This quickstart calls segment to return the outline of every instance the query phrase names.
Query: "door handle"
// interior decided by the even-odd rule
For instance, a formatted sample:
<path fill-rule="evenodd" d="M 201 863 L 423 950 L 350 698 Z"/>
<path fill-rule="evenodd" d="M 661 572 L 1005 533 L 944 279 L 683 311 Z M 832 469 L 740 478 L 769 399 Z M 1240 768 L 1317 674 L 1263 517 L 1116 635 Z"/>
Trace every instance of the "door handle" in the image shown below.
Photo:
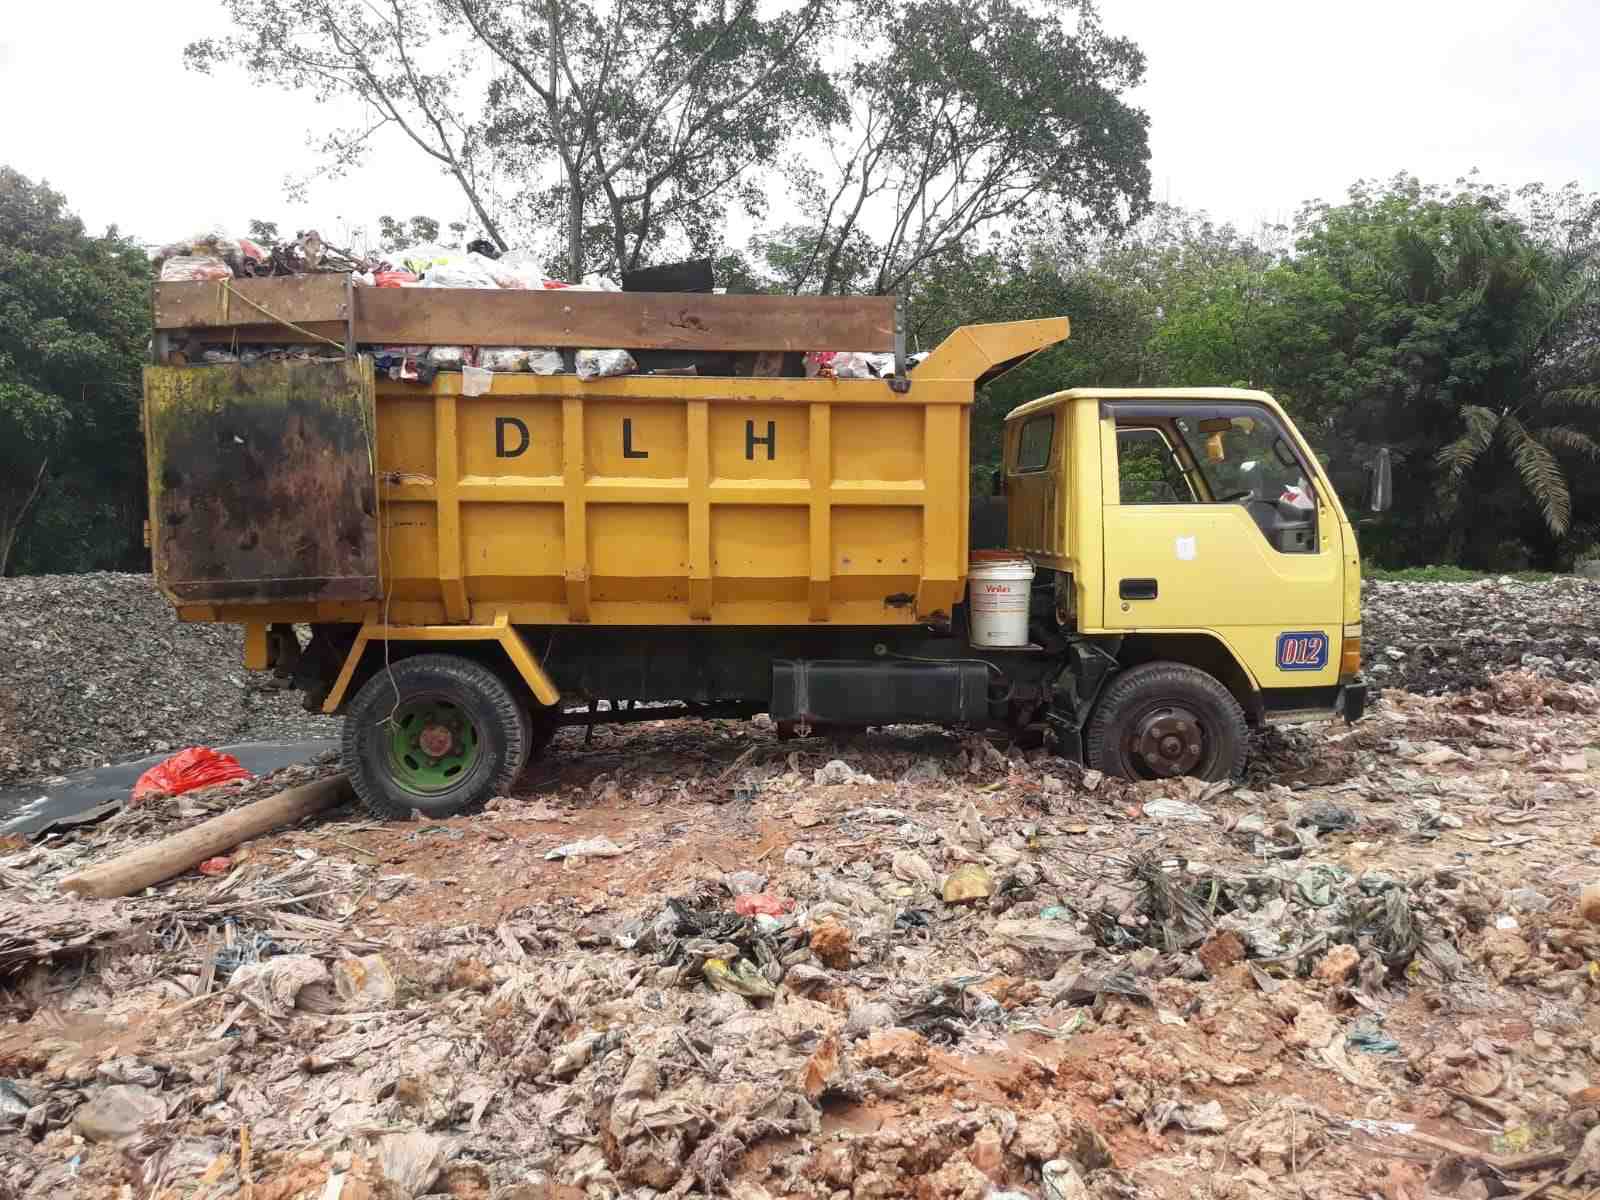
<path fill-rule="evenodd" d="M 1146 600 L 1158 598 L 1158 580 L 1151 578 L 1125 578 L 1119 582 L 1119 598 L 1125 600 Z"/>

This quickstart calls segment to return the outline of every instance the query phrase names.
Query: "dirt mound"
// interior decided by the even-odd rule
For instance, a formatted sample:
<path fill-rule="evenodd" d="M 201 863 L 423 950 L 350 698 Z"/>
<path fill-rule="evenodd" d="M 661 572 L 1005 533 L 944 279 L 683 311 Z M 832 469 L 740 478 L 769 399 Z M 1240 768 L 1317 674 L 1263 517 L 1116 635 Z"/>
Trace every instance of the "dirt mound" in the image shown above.
<path fill-rule="evenodd" d="M 273 689 L 270 677 L 247 672 L 242 665 L 242 636 L 236 626 L 181 623 L 148 575 L 96 574 L 0 579 L 0 787 L 126 758 L 199 744 L 274 737 L 329 736 L 337 722 L 303 712 L 298 694 Z"/>

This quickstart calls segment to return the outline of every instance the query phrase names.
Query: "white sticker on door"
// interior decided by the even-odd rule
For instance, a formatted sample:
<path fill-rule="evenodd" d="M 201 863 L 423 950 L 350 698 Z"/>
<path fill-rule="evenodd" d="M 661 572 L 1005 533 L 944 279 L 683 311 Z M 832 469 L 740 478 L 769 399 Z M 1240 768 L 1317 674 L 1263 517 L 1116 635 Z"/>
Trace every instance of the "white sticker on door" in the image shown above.
<path fill-rule="evenodd" d="M 1180 536 L 1175 539 L 1176 555 L 1179 560 L 1186 561 L 1194 560 L 1197 555 L 1197 538 L 1193 536 Z"/>

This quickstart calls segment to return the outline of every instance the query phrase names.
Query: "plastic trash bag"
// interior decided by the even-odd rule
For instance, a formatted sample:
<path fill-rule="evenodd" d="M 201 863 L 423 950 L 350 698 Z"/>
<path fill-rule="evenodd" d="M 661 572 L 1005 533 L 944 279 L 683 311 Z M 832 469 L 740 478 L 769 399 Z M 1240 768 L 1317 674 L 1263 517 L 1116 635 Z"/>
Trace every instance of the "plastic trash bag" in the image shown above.
<path fill-rule="evenodd" d="M 575 365 L 578 376 L 586 380 L 597 378 L 618 376 L 636 372 L 638 368 L 636 362 L 628 351 L 623 349 L 605 350 L 581 350 L 577 352 Z"/>
<path fill-rule="evenodd" d="M 438 367 L 445 368 L 460 367 L 469 360 L 465 348 L 458 346 L 437 345 L 429 348 L 426 355 L 427 361 Z"/>
<path fill-rule="evenodd" d="M 459 255 L 441 263 L 436 263 L 426 270 L 423 280 L 424 285 L 432 287 L 493 289 L 500 286 L 496 278 L 498 262 L 471 253 Z"/>
<path fill-rule="evenodd" d="M 395 268 L 401 268 L 420 276 L 436 265 L 441 265 L 462 256 L 463 252 L 431 243 L 425 243 L 403 249 L 389 261 Z"/>
<path fill-rule="evenodd" d="M 201 788 L 253 778 L 233 756 L 202 746 L 184 750 L 145 771 L 137 780 L 132 791 L 132 801 L 135 805 L 153 797 L 178 795 Z"/>
<path fill-rule="evenodd" d="M 233 278 L 233 271 L 222 258 L 210 256 L 177 255 L 169 258 L 162 264 L 160 278 L 161 282 L 188 281 L 212 281 Z"/>
<path fill-rule="evenodd" d="M 492 383 L 493 373 L 484 367 L 465 365 L 462 368 L 462 395 L 470 397 L 486 394 L 490 389 Z"/>
<path fill-rule="evenodd" d="M 528 370 L 528 351 L 522 348 L 508 347 L 482 347 L 479 353 L 479 365 L 486 370 L 494 372 L 519 372 Z"/>
<path fill-rule="evenodd" d="M 417 274 L 408 270 L 377 271 L 374 276 L 374 282 L 377 287 L 399 287 L 417 284 L 420 280 Z"/>
<path fill-rule="evenodd" d="M 867 379 L 876 377 L 869 355 L 850 352 L 826 351 L 813 351 L 805 354 L 803 364 L 807 378 Z"/>
<path fill-rule="evenodd" d="M 536 348 L 528 350 L 527 369 L 537 375 L 552 375 L 561 374 L 566 368 L 561 352 L 552 348 Z"/>

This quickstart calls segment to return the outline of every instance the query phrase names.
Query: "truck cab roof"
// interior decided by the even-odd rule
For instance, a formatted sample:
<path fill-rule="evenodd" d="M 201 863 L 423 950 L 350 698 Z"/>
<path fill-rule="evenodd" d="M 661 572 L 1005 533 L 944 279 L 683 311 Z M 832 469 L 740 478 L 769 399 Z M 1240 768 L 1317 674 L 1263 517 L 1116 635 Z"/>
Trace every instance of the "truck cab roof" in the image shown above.
<path fill-rule="evenodd" d="M 1229 387 L 1117 387 L 1113 388 L 1078 388 L 1061 391 L 1022 404 L 1010 411 L 1005 418 L 1009 421 L 1067 400 L 1076 399 L 1103 400 L 1148 400 L 1173 403 L 1247 402 L 1264 404 L 1276 411 L 1279 406 L 1272 396 L 1262 390 Z"/>

